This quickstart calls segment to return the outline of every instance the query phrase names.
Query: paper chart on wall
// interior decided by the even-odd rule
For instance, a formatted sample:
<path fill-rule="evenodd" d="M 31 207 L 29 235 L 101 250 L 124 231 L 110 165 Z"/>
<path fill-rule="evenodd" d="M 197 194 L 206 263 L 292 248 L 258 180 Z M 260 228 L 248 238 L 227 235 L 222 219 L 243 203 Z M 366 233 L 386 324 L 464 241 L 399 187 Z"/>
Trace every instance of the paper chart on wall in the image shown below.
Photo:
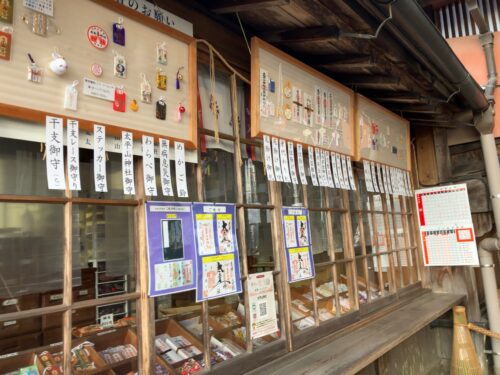
<path fill-rule="evenodd" d="M 235 204 L 230 204 L 193 203 L 193 215 L 195 223 L 195 234 L 197 245 L 197 271 L 196 283 L 197 287 L 196 300 L 200 301 L 238 293 L 242 291 L 239 263 L 239 255 L 236 235 Z"/>
<path fill-rule="evenodd" d="M 466 265 L 475 266 L 479 265 L 478 255 L 466 184 L 459 184 L 416 190 L 415 195 L 420 229 L 420 236 L 425 266 L 455 266 Z"/>
<path fill-rule="evenodd" d="M 47 116 L 46 119 L 46 162 L 48 185 L 49 190 L 65 190 L 66 186 L 64 174 L 64 157 L 63 134 L 63 119 L 61 118 Z"/>
<path fill-rule="evenodd" d="M 157 296 L 195 289 L 196 257 L 191 203 L 171 202 L 160 202 L 148 201 L 146 205 L 146 222 L 149 276 L 148 296 Z"/>
<path fill-rule="evenodd" d="M 285 246 L 287 262 L 288 282 L 290 283 L 315 277 L 315 273 L 312 249 L 310 238 L 310 230 L 308 210 L 304 208 L 290 207 L 282 207 L 282 222 L 285 239 Z"/>

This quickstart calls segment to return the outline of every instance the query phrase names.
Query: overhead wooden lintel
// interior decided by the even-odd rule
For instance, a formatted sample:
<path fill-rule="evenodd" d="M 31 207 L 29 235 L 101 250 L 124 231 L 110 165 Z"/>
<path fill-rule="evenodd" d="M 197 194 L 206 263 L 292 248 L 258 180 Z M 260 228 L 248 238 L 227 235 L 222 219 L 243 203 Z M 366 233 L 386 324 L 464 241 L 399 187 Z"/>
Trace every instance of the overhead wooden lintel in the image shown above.
<path fill-rule="evenodd" d="M 415 103 L 424 104 L 429 104 L 430 102 L 428 98 L 426 98 L 420 94 L 415 92 L 390 92 L 386 93 L 375 93 L 372 95 L 364 94 L 377 102 L 402 103 L 409 104 Z"/>
<path fill-rule="evenodd" d="M 215 13 L 219 14 L 234 13 L 238 12 L 251 11 L 278 6 L 289 5 L 291 0 L 219 0 L 210 2 L 210 10 Z"/>
<path fill-rule="evenodd" d="M 336 26 L 321 26 L 317 27 L 311 27 L 279 31 L 275 31 L 263 33 L 261 37 L 265 40 L 272 43 L 278 43 L 287 42 L 291 43 L 300 42 L 329 41 L 338 39 L 339 31 Z"/>
<path fill-rule="evenodd" d="M 308 56 L 307 59 L 308 64 L 315 66 L 342 67 L 351 68 L 370 68 L 376 66 L 375 58 L 371 55 L 367 54 L 348 54 L 346 55 L 318 55 Z"/>
<path fill-rule="evenodd" d="M 442 108 L 433 104 L 415 105 L 407 104 L 409 105 L 403 105 L 391 106 L 391 109 L 401 112 L 412 113 L 435 114 L 439 114 L 442 113 Z"/>
<path fill-rule="evenodd" d="M 452 129 L 457 127 L 457 123 L 445 122 L 427 122 L 411 121 L 410 119 L 410 124 L 415 126 L 422 127 L 435 127 L 448 128 L 452 128 Z"/>
<path fill-rule="evenodd" d="M 350 86 L 363 87 L 373 89 L 385 90 L 389 87 L 396 87 L 400 85 L 401 81 L 399 77 L 380 76 L 372 75 L 340 75 L 339 80 L 343 83 Z"/>

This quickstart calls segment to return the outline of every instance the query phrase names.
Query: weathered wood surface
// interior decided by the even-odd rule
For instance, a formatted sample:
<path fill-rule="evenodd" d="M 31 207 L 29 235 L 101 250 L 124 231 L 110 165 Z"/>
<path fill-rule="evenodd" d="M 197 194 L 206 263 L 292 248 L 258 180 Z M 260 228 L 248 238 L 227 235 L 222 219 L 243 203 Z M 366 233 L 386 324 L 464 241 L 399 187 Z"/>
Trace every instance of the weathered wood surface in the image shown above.
<path fill-rule="evenodd" d="M 322 345 L 311 345 L 302 351 L 288 354 L 264 367 L 258 368 L 248 374 L 254 375 L 261 374 L 291 375 L 353 374 L 362 369 L 426 326 L 432 321 L 463 301 L 464 295 L 449 294 L 427 293 L 416 299 L 412 302 L 374 321 L 346 336 L 340 337 Z"/>

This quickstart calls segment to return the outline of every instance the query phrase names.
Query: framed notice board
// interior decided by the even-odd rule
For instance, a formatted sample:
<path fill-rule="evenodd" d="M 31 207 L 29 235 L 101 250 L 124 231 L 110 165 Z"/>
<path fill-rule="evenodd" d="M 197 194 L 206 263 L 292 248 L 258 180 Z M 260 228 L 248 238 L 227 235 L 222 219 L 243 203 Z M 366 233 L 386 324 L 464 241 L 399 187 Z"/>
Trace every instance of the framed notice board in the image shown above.
<path fill-rule="evenodd" d="M 278 137 L 306 145 L 310 145 L 352 156 L 354 155 L 354 117 L 353 113 L 354 92 L 328 77 L 276 48 L 257 38 L 252 39 L 251 102 L 252 118 L 251 129 L 252 137 L 259 137 L 265 134 Z"/>
<path fill-rule="evenodd" d="M 355 123 L 356 135 L 356 160 L 365 159 L 406 170 L 411 170 L 410 135 L 409 122 L 361 95 L 356 94 L 356 119 Z"/>
<path fill-rule="evenodd" d="M 24 7 L 22 1 L 16 1 L 14 8 L 12 46 L 9 60 L 0 59 L 0 114 L 44 124 L 46 115 L 78 119 L 82 129 L 91 130 L 94 123 L 106 125 L 109 135 L 120 135 L 121 130 L 133 131 L 137 137 L 141 134 L 160 136 L 184 142 L 187 148 L 196 148 L 196 42 L 193 38 L 114 1 L 96 0 L 53 0 L 53 17 L 48 17 L 44 37 L 33 32 L 33 12 Z M 55 48 L 67 63 L 67 72 L 57 76 L 49 67 Z M 64 103 L 65 90 L 75 81 L 78 95 L 76 110 L 65 109 Z M 125 112 L 120 112 L 113 109 L 115 88 L 124 88 Z M 40 83 L 28 80 L 28 68 L 32 63 L 31 58 L 42 71 Z M 124 45 L 113 42 L 114 24 L 121 21 L 125 32 Z M 147 103 L 141 101 L 141 86 L 144 74 L 151 87 L 151 102 Z M 166 104 L 165 120 L 156 118 L 156 103 L 161 97 Z M 125 59 L 125 76 L 120 77 L 115 72 L 117 54 Z M 156 78 L 159 68 L 166 74 L 166 90 L 157 87 Z M 166 52 L 166 64 L 160 64 L 157 55 L 157 45 L 163 45 Z M 138 107 L 137 112 L 131 109 L 132 100 L 136 100 Z M 96 32 L 104 38 L 90 42 Z M 177 72 L 183 76 L 176 88 Z M 180 104 L 184 109 L 180 116 L 178 112 Z M 89 95 L 90 91 L 103 97 Z"/>

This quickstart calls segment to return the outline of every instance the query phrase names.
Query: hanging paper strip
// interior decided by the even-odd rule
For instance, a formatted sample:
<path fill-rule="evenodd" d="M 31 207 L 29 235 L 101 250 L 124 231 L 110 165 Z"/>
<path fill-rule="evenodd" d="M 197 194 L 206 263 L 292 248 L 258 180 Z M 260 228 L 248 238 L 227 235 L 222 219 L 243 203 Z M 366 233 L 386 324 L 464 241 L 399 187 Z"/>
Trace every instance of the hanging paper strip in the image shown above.
<path fill-rule="evenodd" d="M 241 293 L 242 289 L 239 265 L 239 254 L 236 234 L 235 205 L 230 204 L 193 203 L 193 212 L 197 254 L 196 300 L 197 302 L 233 294 Z"/>
<path fill-rule="evenodd" d="M 337 169 L 336 158 L 336 154 L 333 152 L 331 152 L 330 156 L 332 168 L 333 176 L 335 187 L 335 188 L 339 189 L 343 187 L 342 186 L 340 182 L 339 173 L 339 172 Z"/>
<path fill-rule="evenodd" d="M 130 132 L 122 131 L 122 148 L 122 179 L 123 191 L 125 195 L 135 195 L 135 181 L 134 176 L 133 151 L 133 134 Z"/>
<path fill-rule="evenodd" d="M 143 161 L 143 174 L 145 191 L 145 195 L 153 196 L 157 196 L 156 177 L 155 169 L 154 146 L 154 138 L 150 136 L 144 136 L 143 134 L 142 139 Z"/>
<path fill-rule="evenodd" d="M 169 202 L 146 202 L 146 220 L 149 273 L 149 296 L 158 296 L 191 290 L 196 288 L 196 257 L 192 210 L 191 203 Z"/>
<path fill-rule="evenodd" d="M 101 125 L 94 125 L 94 180 L 95 188 L 96 192 L 107 192 L 106 158 L 105 138 L 106 136 L 105 127 Z"/>
<path fill-rule="evenodd" d="M 413 193 L 413 188 L 412 186 L 410 172 L 408 171 L 405 172 L 406 176 L 407 184 L 409 192 L 409 196 L 411 196 Z"/>
<path fill-rule="evenodd" d="M 278 139 L 273 137 L 272 140 L 272 151 L 274 170 L 276 181 L 281 182 L 283 181 L 281 163 L 280 159 L 279 144 Z"/>
<path fill-rule="evenodd" d="M 371 174 L 371 170 L 369 161 L 365 160 L 363 160 L 363 167 L 365 180 L 366 190 L 369 192 L 374 192 L 374 191 Z"/>
<path fill-rule="evenodd" d="M 325 183 L 323 175 L 322 167 L 321 154 L 319 149 L 317 148 L 315 148 L 315 150 L 314 155 L 315 153 L 316 168 L 318 179 L 319 185 L 321 186 L 325 186 Z"/>
<path fill-rule="evenodd" d="M 286 141 L 280 138 L 279 143 L 280 157 L 282 173 L 283 177 L 283 181 L 287 183 L 290 183 L 291 181 L 289 169 L 288 162 L 287 150 Z"/>
<path fill-rule="evenodd" d="M 314 151 L 312 146 L 308 146 L 308 156 L 310 172 L 312 183 L 314 186 L 318 186 L 318 181 L 316 172 L 315 168 Z"/>
<path fill-rule="evenodd" d="M 267 134 L 263 136 L 264 156 L 264 160 L 266 171 L 267 179 L 270 181 L 275 181 L 275 179 L 273 167 L 273 162 L 272 155 L 270 138 Z"/>
<path fill-rule="evenodd" d="M 378 193 L 380 191 L 378 185 L 376 174 L 376 172 L 375 165 L 373 161 L 370 162 L 370 167 L 372 179 L 373 189 L 374 187 L 374 192 Z"/>
<path fill-rule="evenodd" d="M 356 190 L 356 186 L 353 172 L 352 165 L 351 157 L 350 156 L 346 156 L 346 160 L 348 171 L 349 179 L 351 187 L 351 189 L 355 191 Z"/>
<path fill-rule="evenodd" d="M 162 190 L 164 196 L 174 196 L 173 188 L 172 187 L 171 174 L 169 154 L 169 140 L 160 138 L 160 174 Z"/>
<path fill-rule="evenodd" d="M 63 131 L 63 119 L 54 117 L 46 116 L 46 162 L 48 185 L 48 189 L 53 190 L 65 190 L 66 188 L 64 172 L 64 162 Z"/>
<path fill-rule="evenodd" d="M 304 164 L 303 155 L 303 151 L 301 143 L 297 144 L 297 159 L 299 174 L 300 180 L 303 185 L 307 185 L 307 181 Z"/>
<path fill-rule="evenodd" d="M 184 198 L 188 198 L 187 180 L 186 176 L 185 155 L 185 150 L 184 143 L 180 142 L 175 142 L 174 146 L 175 148 L 175 163 L 176 177 L 177 193 L 178 197 Z"/>
<path fill-rule="evenodd" d="M 71 190 L 77 191 L 81 191 L 80 169 L 79 158 L 79 122 L 75 120 L 68 120 L 67 123 L 67 170 L 69 186 Z"/>
<path fill-rule="evenodd" d="M 298 180 L 297 175 L 295 163 L 294 149 L 293 142 L 289 141 L 288 144 L 288 156 L 289 166 L 291 178 L 293 184 L 298 184 Z"/>
<path fill-rule="evenodd" d="M 328 181 L 328 185 L 330 188 L 334 188 L 335 187 L 333 179 L 332 171 L 331 167 L 331 163 L 328 151 L 323 151 L 326 167 L 327 177 Z"/>

